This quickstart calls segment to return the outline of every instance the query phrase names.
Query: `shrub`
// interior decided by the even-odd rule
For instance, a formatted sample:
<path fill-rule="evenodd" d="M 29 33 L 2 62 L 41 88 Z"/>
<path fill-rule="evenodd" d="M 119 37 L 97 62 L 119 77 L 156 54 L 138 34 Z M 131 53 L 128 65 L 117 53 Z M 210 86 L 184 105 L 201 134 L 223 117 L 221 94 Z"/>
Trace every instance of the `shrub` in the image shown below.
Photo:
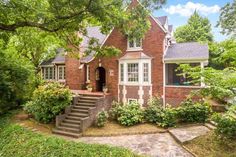
<path fill-rule="evenodd" d="M 99 127 L 104 127 L 106 122 L 107 122 L 108 117 L 108 113 L 106 111 L 102 111 L 100 112 L 99 112 L 97 116 L 96 125 Z"/>
<path fill-rule="evenodd" d="M 117 121 L 121 124 L 127 126 L 131 126 L 142 122 L 143 120 L 143 112 L 139 104 L 137 103 L 133 103 L 129 104 L 126 104 L 122 106 L 118 106 L 117 111 Z"/>
<path fill-rule="evenodd" d="M 112 104 L 112 106 L 110 110 L 109 111 L 109 117 L 113 120 L 117 120 L 121 112 L 121 111 L 123 104 L 115 101 L 113 101 Z"/>
<path fill-rule="evenodd" d="M 162 113 L 163 113 L 163 109 L 159 107 L 152 105 L 148 106 L 144 111 L 144 115 L 145 121 L 152 123 L 158 123 L 156 122 L 160 121 Z"/>
<path fill-rule="evenodd" d="M 177 108 L 177 117 L 180 122 L 188 122 L 192 123 L 194 122 L 198 122 L 203 123 L 201 122 L 206 122 L 206 121 L 209 117 L 211 113 L 211 109 L 209 105 L 207 103 L 203 102 L 194 102 L 190 99 L 188 99 L 183 102 L 182 102 L 180 107 Z"/>
<path fill-rule="evenodd" d="M 217 127 L 215 131 L 215 132 L 218 136 L 219 137 L 225 139 L 236 139 L 236 119 L 233 118 L 230 114 L 231 113 L 226 113 L 225 115 L 215 114 L 212 119 L 217 123 Z"/>
<path fill-rule="evenodd" d="M 148 100 L 148 106 L 157 106 L 155 107 L 161 108 L 162 106 L 162 102 L 159 96 L 155 96 L 151 98 Z"/>
<path fill-rule="evenodd" d="M 162 112 L 160 121 L 157 122 L 158 125 L 162 127 L 171 127 L 175 126 L 176 122 L 176 113 L 175 109 L 171 108 L 170 108 L 166 107 L 168 108 L 163 109 L 163 114 Z"/>
<path fill-rule="evenodd" d="M 40 86 L 35 90 L 33 94 L 32 101 L 29 102 L 25 104 L 24 108 L 28 113 L 32 114 L 37 121 L 45 123 L 49 123 L 50 122 L 70 104 L 72 100 L 72 95 L 69 89 L 66 88 L 62 85 L 58 83 L 48 83 L 48 84 L 41 86 Z"/>

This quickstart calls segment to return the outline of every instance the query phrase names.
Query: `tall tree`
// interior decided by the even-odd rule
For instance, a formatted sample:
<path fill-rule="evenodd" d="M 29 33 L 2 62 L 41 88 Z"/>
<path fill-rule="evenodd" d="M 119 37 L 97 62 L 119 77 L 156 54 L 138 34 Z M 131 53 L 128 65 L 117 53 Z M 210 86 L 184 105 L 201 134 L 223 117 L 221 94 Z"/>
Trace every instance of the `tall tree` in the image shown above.
<path fill-rule="evenodd" d="M 160 7 L 167 0 L 139 0 L 143 4 L 136 7 L 127 9 L 126 9 L 130 2 L 137 3 L 137 0 L 65 0 L 61 1 L 49 0 L 0 0 L 0 31 L 15 32 L 18 28 L 35 27 L 48 32 L 52 32 L 59 36 L 62 39 L 64 39 L 78 51 L 78 46 L 73 45 L 78 45 L 81 40 L 77 40 L 77 34 L 74 33 L 78 30 L 81 34 L 86 35 L 86 28 L 92 21 L 98 23 L 102 26 L 102 32 L 107 33 L 114 27 L 118 28 L 131 37 L 142 37 L 149 28 L 150 24 L 147 18 L 150 9 L 155 9 Z M 144 8 L 149 8 L 148 10 Z"/>
<path fill-rule="evenodd" d="M 11 37 L 8 45 L 8 49 L 14 50 L 24 58 L 31 62 L 34 67 L 35 67 L 36 73 L 39 71 L 39 65 L 42 61 L 55 56 L 55 52 L 57 48 L 63 45 L 59 39 L 50 33 L 44 31 L 40 31 L 36 28 L 27 28 L 23 29 L 19 28 L 15 34 L 15 35 Z"/>
<path fill-rule="evenodd" d="M 213 35 L 211 32 L 211 26 L 210 22 L 207 18 L 203 17 L 202 17 L 195 11 L 191 17 L 188 20 L 187 24 L 183 26 L 178 27 L 175 32 L 174 35 L 176 39 L 177 42 L 206 42 L 213 41 Z"/>
<path fill-rule="evenodd" d="M 217 43 L 210 43 L 209 45 L 210 55 L 209 66 L 210 66 L 216 69 L 222 69 L 230 67 L 235 67 L 236 65 L 236 40 L 232 39 L 230 39 Z"/>
<path fill-rule="evenodd" d="M 235 0 L 231 3 L 227 3 L 221 10 L 220 19 L 219 17 L 218 27 L 219 25 L 222 29 L 222 33 L 228 35 L 233 35 L 231 36 L 236 37 L 236 0 Z"/>

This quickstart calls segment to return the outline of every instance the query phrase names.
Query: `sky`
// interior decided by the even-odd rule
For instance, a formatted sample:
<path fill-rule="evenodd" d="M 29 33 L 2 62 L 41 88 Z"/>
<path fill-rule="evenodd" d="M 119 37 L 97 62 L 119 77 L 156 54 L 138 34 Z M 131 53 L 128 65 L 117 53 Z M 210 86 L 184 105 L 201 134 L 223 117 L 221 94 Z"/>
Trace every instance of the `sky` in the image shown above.
<path fill-rule="evenodd" d="M 167 0 L 167 3 L 159 10 L 154 12 L 154 16 L 168 16 L 169 24 L 173 25 L 175 29 L 180 26 L 186 24 L 188 19 L 195 10 L 197 10 L 201 15 L 202 16 L 206 17 L 210 20 L 212 27 L 212 32 L 214 36 L 214 40 L 219 42 L 224 40 L 228 37 L 220 33 L 220 28 L 216 27 L 217 22 L 219 19 L 220 12 L 220 8 L 224 6 L 229 2 L 232 2 L 233 0 L 182 0 Z"/>

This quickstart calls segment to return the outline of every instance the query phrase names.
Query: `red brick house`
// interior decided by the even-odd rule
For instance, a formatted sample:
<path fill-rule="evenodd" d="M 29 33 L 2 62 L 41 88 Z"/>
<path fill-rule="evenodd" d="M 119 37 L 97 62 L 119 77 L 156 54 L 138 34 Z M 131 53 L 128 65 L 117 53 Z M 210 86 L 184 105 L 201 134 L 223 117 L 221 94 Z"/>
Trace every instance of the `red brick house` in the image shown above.
<path fill-rule="evenodd" d="M 160 17 L 155 17 L 150 15 L 149 19 L 152 26 L 143 39 L 137 39 L 131 40 L 117 29 L 115 28 L 107 35 L 102 34 L 99 27 L 87 27 L 88 37 L 83 37 L 83 42 L 80 48 L 84 50 L 88 47 L 89 37 L 97 38 L 101 46 L 113 46 L 121 50 L 122 53 L 117 57 L 110 57 L 96 58 L 92 55 L 81 58 L 80 60 L 61 55 L 61 51 L 57 56 L 57 57 L 41 64 L 43 78 L 47 80 L 54 80 L 62 82 L 69 86 L 70 89 L 77 90 L 85 90 L 87 85 L 91 83 L 94 92 L 102 92 L 104 86 L 108 87 L 109 92 L 116 101 L 127 103 L 125 102 L 137 101 L 142 105 L 146 105 L 149 98 L 155 95 L 159 95 L 163 100 L 164 104 L 168 103 L 174 105 L 178 104 L 189 94 L 191 90 L 197 89 L 203 87 L 204 83 L 195 84 L 191 84 L 187 78 L 183 76 L 179 76 L 176 70 L 179 63 L 189 63 L 203 67 L 207 65 L 209 56 L 208 45 L 193 42 L 191 43 L 176 43 L 173 36 L 173 27 L 168 23 L 168 19 L 166 16 Z M 137 3 L 137 1 L 133 1 L 133 3 Z"/>

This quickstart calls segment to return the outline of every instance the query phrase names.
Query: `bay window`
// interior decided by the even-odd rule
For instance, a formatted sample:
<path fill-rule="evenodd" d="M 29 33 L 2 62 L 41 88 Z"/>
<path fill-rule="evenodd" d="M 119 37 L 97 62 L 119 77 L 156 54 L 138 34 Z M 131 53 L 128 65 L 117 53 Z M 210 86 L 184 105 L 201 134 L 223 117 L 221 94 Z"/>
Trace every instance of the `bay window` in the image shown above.
<path fill-rule="evenodd" d="M 133 84 L 131 85 L 140 84 L 150 84 L 151 82 L 151 78 L 150 69 L 151 67 L 150 60 L 142 61 L 144 60 L 137 60 L 136 62 L 134 61 L 122 61 L 120 64 L 119 69 L 120 77 L 119 79 L 120 83 L 127 84 Z"/>
<path fill-rule="evenodd" d="M 55 71 L 54 67 L 43 67 L 42 70 L 43 78 L 46 80 L 51 80 L 55 79 Z"/>

